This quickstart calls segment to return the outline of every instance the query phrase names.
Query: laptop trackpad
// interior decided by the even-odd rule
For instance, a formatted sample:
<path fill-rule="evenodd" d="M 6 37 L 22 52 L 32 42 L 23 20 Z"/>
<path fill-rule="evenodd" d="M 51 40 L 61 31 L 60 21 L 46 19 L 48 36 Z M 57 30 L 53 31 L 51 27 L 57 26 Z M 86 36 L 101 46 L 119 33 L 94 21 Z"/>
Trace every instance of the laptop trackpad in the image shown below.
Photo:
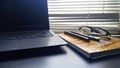
<path fill-rule="evenodd" d="M 22 49 L 33 48 L 46 47 L 51 44 L 49 44 L 50 42 L 50 38 L 35 38 L 33 39 L 21 39 L 19 43 L 19 49 Z"/>

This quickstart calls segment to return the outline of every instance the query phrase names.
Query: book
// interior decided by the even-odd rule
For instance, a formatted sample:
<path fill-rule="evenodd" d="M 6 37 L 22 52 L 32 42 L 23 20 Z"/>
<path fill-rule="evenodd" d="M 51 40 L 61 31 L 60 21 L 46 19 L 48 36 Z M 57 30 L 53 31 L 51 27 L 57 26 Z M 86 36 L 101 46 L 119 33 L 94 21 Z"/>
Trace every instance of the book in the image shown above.
<path fill-rule="evenodd" d="M 120 39 L 118 38 L 111 37 L 111 40 L 107 41 L 103 40 L 100 40 L 99 42 L 91 40 L 92 41 L 86 42 L 80 39 L 73 36 L 62 33 L 57 35 L 59 35 L 59 36 L 68 42 L 70 47 L 74 48 L 76 50 L 81 53 L 88 58 L 92 59 L 96 59 L 102 57 L 110 55 L 119 54 L 120 52 Z"/>

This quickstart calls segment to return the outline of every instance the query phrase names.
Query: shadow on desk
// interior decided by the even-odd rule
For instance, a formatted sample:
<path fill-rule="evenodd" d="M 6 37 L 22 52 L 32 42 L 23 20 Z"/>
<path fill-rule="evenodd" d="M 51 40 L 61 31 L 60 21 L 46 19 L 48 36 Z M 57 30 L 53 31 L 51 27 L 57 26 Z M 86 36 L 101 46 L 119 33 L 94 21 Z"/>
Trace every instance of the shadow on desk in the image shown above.
<path fill-rule="evenodd" d="M 64 54 L 66 53 L 64 49 L 61 47 L 47 47 L 45 48 L 40 48 L 34 49 L 24 50 L 14 51 L 8 52 L 0 53 L 0 62 L 8 61 L 13 60 L 17 60 L 29 58 L 40 57 L 51 56 L 55 55 Z"/>

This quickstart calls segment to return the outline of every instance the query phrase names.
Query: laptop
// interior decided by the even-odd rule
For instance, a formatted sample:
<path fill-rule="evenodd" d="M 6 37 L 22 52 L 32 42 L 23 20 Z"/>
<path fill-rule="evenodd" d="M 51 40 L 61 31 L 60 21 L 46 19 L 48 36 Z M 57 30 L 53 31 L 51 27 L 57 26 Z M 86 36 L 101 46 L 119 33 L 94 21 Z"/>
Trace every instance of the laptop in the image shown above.
<path fill-rule="evenodd" d="M 48 15 L 47 0 L 0 0 L 0 52 L 12 51 L 17 50 L 31 49 L 35 48 L 50 47 L 55 46 L 59 46 L 67 44 L 66 42 L 56 35 L 55 34 L 55 33 L 50 30 Z"/>

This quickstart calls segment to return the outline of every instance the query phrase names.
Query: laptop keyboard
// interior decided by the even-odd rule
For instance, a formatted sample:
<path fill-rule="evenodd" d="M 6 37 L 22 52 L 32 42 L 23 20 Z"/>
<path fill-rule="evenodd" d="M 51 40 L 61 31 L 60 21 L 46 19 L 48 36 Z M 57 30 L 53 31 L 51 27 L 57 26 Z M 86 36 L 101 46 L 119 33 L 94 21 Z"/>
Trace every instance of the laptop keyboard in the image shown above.
<path fill-rule="evenodd" d="M 7 40 L 11 39 L 9 40 L 14 39 L 25 39 L 29 38 L 27 39 L 32 38 L 41 38 L 52 37 L 53 35 L 48 31 L 25 31 L 23 32 L 14 32 L 4 33 L 0 33 L 0 40 Z"/>

